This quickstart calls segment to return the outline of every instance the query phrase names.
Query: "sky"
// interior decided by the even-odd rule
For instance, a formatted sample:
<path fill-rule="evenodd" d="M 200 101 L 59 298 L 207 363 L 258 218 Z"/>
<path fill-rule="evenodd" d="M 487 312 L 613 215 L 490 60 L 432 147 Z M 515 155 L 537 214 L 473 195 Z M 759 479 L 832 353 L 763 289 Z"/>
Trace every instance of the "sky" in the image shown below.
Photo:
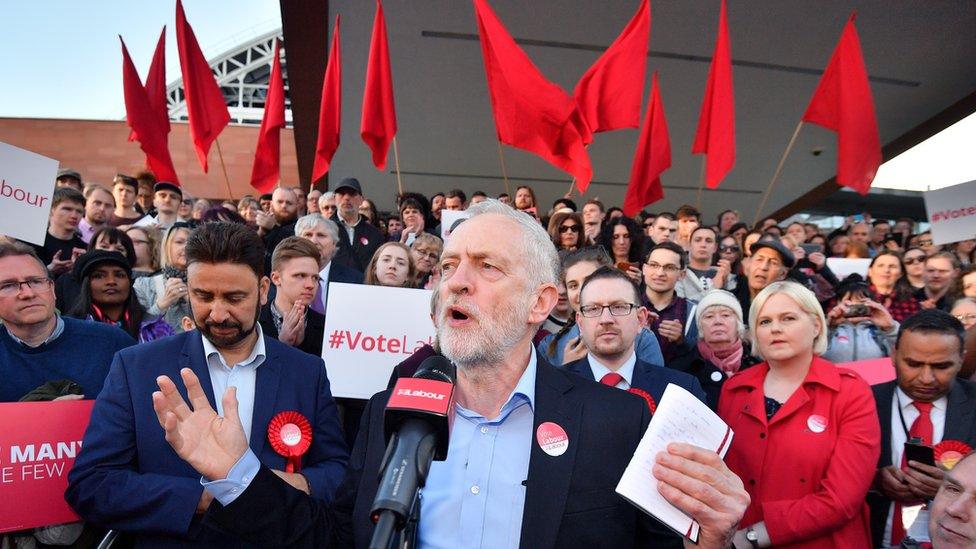
<path fill-rule="evenodd" d="M 167 82 L 180 78 L 174 26 L 175 22 L 175 0 L 96 0 L 92 1 L 38 0 L 3 2 L 0 32 L 6 46 L 0 49 L 0 67 L 6 83 L 0 87 L 0 117 L 57 118 L 115 120 L 124 118 L 121 76 L 121 51 L 118 35 L 122 35 L 141 77 L 145 78 L 162 26 L 166 25 Z M 210 59 L 244 41 L 281 26 L 278 0 L 183 0 L 184 10 L 205 55 Z"/>

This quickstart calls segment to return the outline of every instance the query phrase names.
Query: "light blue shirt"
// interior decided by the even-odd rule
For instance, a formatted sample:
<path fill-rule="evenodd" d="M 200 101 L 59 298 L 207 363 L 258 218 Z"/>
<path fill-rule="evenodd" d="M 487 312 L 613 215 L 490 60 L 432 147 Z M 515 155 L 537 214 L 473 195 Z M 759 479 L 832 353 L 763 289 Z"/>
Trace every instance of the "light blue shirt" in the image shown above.
<path fill-rule="evenodd" d="M 213 388 L 217 412 L 221 416 L 225 415 L 222 406 L 222 397 L 228 387 L 237 387 L 238 411 L 246 438 L 250 438 L 255 397 L 256 375 L 257 368 L 264 362 L 266 355 L 263 333 L 260 324 L 255 323 L 255 330 L 257 340 L 249 356 L 244 360 L 232 366 L 228 366 L 223 357 L 214 345 L 201 333 L 204 351 Z"/>
<path fill-rule="evenodd" d="M 615 387 L 625 390 L 629 390 L 632 384 L 634 370 L 636 363 L 636 353 L 632 352 L 630 356 L 627 360 L 616 372 L 623 378 Z M 598 382 L 607 374 L 613 372 L 590 353 L 587 356 L 589 365 L 594 376 L 594 380 Z"/>
<path fill-rule="evenodd" d="M 52 342 L 62 335 L 65 329 L 65 324 L 61 316 L 58 312 L 55 312 L 56 323 L 53 331 L 44 341 L 36 345 L 32 346 L 21 340 L 8 330 L 8 335 L 16 342 L 28 348 L 36 348 Z"/>

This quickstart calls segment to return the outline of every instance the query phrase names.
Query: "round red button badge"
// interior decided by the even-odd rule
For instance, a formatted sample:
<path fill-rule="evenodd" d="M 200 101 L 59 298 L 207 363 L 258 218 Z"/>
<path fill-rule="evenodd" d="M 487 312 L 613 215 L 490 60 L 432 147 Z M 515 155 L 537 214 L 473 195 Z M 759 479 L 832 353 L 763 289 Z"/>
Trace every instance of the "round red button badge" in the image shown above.
<path fill-rule="evenodd" d="M 557 424 L 552 422 L 543 422 L 538 426 L 536 435 L 537 441 L 543 451 L 550 456 L 557 457 L 562 455 L 567 451 L 569 443 L 568 436 L 565 430 Z"/>
<path fill-rule="evenodd" d="M 827 427 L 827 419 L 823 416 L 815 414 L 808 417 L 807 424 L 810 431 L 816 433 L 822 433 Z"/>

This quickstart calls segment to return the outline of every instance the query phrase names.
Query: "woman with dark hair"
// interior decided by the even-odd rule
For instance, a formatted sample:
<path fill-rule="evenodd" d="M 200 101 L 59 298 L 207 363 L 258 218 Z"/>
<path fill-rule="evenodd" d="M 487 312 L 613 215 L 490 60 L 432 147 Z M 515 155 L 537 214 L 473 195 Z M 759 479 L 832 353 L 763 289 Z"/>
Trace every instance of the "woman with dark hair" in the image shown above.
<path fill-rule="evenodd" d="M 548 232 L 551 239 L 557 250 L 575 251 L 585 245 L 584 225 L 582 215 L 575 212 L 561 211 L 552 215 L 548 224 Z"/>
<path fill-rule="evenodd" d="M 73 271 L 81 281 L 81 294 L 67 316 L 110 324 L 119 327 L 141 343 L 150 341 L 175 334 L 174 330 L 162 319 L 147 314 L 132 291 L 132 274 L 128 259 L 118 252 L 95 250 L 82 255 L 76 260 Z"/>
<path fill-rule="evenodd" d="M 135 252 L 132 240 L 126 233 L 116 227 L 106 226 L 94 232 L 87 247 L 88 252 L 95 250 L 114 251 L 123 255 L 127 260 L 131 268 L 135 263 Z M 75 270 L 70 270 L 60 275 L 55 282 L 56 307 L 63 312 L 72 308 L 82 291 L 81 279 L 77 275 Z"/>
<path fill-rule="evenodd" d="M 882 250 L 869 263 L 868 275 L 870 298 L 884 306 L 895 320 L 900 322 L 919 311 L 921 307 L 904 275 L 905 267 L 901 255 L 897 252 L 889 250 Z"/>
<path fill-rule="evenodd" d="M 413 239 L 425 232 L 439 236 L 435 234 L 433 221 L 430 214 L 430 206 L 426 198 L 418 193 L 405 193 L 399 197 L 398 206 L 403 226 L 400 235 L 400 242 L 408 246 L 412 243 Z"/>
<path fill-rule="evenodd" d="M 735 289 L 743 274 L 742 260 L 743 256 L 742 250 L 740 244 L 732 234 L 721 238 L 717 252 L 718 260 L 725 260 L 729 262 L 730 266 L 730 273 L 727 279 L 725 286 L 730 291 Z"/>
<path fill-rule="evenodd" d="M 645 240 L 645 235 L 636 221 L 626 217 L 619 217 L 609 220 L 602 229 L 597 241 L 607 252 L 617 267 L 623 271 L 639 285 L 643 280 L 640 265 L 643 259 Z"/>
<path fill-rule="evenodd" d="M 924 278 L 926 254 L 925 251 L 918 247 L 910 247 L 904 252 L 902 261 L 904 266 L 905 278 L 908 284 L 916 291 L 919 289 L 924 288 L 925 284 Z"/>
<path fill-rule="evenodd" d="M 379 217 L 379 213 L 374 203 L 369 198 L 364 198 L 359 208 L 359 213 L 371 224 L 378 227 Z"/>
<path fill-rule="evenodd" d="M 199 223 L 222 222 L 229 222 L 243 224 L 247 224 L 247 221 L 235 210 L 228 209 L 222 205 L 209 208 L 203 212 L 199 218 Z"/>

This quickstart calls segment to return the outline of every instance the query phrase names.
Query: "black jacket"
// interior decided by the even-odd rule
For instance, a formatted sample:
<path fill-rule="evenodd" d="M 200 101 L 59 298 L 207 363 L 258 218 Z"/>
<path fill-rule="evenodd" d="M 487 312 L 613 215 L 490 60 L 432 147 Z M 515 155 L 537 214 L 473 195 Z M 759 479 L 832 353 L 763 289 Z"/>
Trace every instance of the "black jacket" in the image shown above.
<path fill-rule="evenodd" d="M 614 492 L 615 488 L 649 422 L 648 406 L 641 398 L 556 369 L 539 356 L 537 367 L 534 426 L 550 420 L 564 427 L 571 442 L 566 453 L 557 457 L 549 456 L 531 439 L 531 449 L 520 544 L 523 548 L 573 547 L 682 547 L 681 538 L 641 512 Z M 374 528 L 369 516 L 378 483 L 379 469 L 387 444 L 383 431 L 383 412 L 391 391 L 375 394 L 367 406 L 347 474 L 334 503 L 330 507 L 293 489 L 264 467 L 242 494 L 227 508 L 214 501 L 205 519 L 262 546 L 337 547 L 367 547 Z"/>
<path fill-rule="evenodd" d="M 706 394 L 706 402 L 711 409 L 716 411 L 722 387 L 727 378 L 720 368 L 702 357 L 696 345 L 674 358 L 665 365 L 673 369 L 690 374 L 698 380 Z M 743 341 L 743 355 L 740 365 L 740 371 L 761 362 L 761 360 L 751 355 L 749 343 Z"/>
<path fill-rule="evenodd" d="M 320 357 L 322 352 L 322 347 L 324 336 L 324 316 L 310 308 L 306 308 L 306 322 L 304 339 L 297 349 L 309 354 Z M 279 339 L 279 332 L 274 322 L 271 310 L 271 306 L 273 302 L 273 297 L 269 297 L 269 301 L 261 309 L 259 317 L 259 322 L 264 334 L 275 339 Z"/>
<path fill-rule="evenodd" d="M 336 214 L 331 219 L 339 226 L 339 246 L 333 261 L 337 263 L 364 273 L 376 250 L 384 243 L 384 239 L 378 228 L 374 226 L 361 216 L 359 222 L 354 228 L 354 238 L 350 241 L 346 227 Z"/>

